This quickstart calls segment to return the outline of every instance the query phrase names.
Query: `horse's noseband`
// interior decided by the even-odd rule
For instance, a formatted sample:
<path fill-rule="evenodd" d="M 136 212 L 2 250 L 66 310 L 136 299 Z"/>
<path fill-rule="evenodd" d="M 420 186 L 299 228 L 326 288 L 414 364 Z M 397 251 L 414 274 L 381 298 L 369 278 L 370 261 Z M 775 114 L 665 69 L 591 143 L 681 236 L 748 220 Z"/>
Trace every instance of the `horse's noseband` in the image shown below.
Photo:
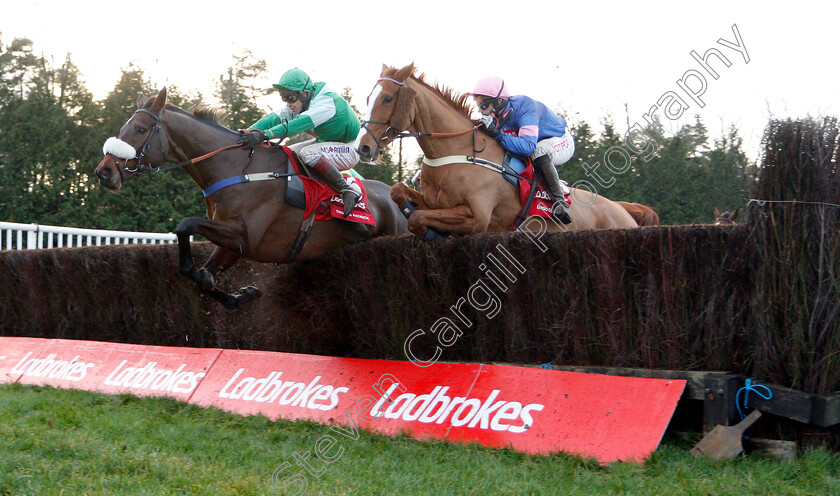
<path fill-rule="evenodd" d="M 395 130 L 390 124 L 389 122 L 367 120 L 361 122 L 361 127 L 374 138 L 376 145 L 374 152 L 375 157 L 383 147 L 386 140 L 392 141 L 401 136 L 400 134 L 402 130 L 396 130 L 393 137 L 388 134 Z M 382 136 L 378 137 L 368 126 L 370 124 L 387 126 Z"/>
<path fill-rule="evenodd" d="M 154 138 L 157 134 L 160 140 L 159 134 L 161 126 L 161 118 L 157 115 L 145 109 L 140 109 L 134 112 L 136 113 L 143 113 L 155 118 L 155 124 L 141 148 L 138 152 L 135 158 L 137 166 L 135 170 L 130 172 L 146 169 L 153 170 L 155 169 L 150 165 L 144 165 L 140 162 L 148 150 Z M 161 143 L 161 151 L 163 151 L 162 146 L 162 140 Z"/>
<path fill-rule="evenodd" d="M 159 134 L 161 127 L 161 118 L 150 111 L 145 109 L 138 109 L 134 114 L 143 113 L 155 118 L 155 124 L 140 149 L 136 151 L 136 156 L 132 159 L 136 161 L 136 166 L 133 170 L 128 167 L 128 163 L 130 159 L 125 160 L 124 168 L 120 168 L 116 155 L 108 154 L 112 156 L 122 179 L 123 169 L 127 172 L 132 173 L 142 172 L 146 170 L 151 171 L 156 171 L 156 168 L 150 165 L 146 165 L 141 163 L 153 140 L 156 135 L 160 138 Z M 163 150 L 162 139 L 161 141 L 161 150 Z"/>

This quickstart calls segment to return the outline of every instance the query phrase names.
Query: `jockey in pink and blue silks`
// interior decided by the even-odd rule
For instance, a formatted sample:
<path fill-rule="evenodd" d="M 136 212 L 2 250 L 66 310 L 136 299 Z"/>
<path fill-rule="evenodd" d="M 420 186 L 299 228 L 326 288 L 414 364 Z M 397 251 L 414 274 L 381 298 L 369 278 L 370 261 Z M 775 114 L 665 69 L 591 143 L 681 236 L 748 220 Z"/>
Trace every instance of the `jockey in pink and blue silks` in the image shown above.
<path fill-rule="evenodd" d="M 573 156 L 575 148 L 573 137 L 569 133 L 565 119 L 559 116 L 542 103 L 524 95 L 511 95 L 503 80 L 497 77 L 489 76 L 480 80 L 471 93 L 482 115 L 480 123 L 484 125 L 486 132 L 500 143 L 511 154 L 530 157 L 535 168 L 547 184 L 545 185 L 554 202 L 554 214 L 564 223 L 569 223 L 572 219 L 563 193 L 556 167 L 565 163 Z"/>

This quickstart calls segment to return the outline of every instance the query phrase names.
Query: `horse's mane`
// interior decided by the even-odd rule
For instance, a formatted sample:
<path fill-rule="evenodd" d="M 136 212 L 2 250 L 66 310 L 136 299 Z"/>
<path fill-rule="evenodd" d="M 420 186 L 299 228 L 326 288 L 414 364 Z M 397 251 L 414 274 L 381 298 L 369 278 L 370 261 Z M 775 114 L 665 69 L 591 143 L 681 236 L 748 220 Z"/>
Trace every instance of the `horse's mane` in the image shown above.
<path fill-rule="evenodd" d="M 469 104 L 470 94 L 460 94 L 451 88 L 439 83 L 433 85 L 426 82 L 426 73 L 421 73 L 418 77 L 416 74 L 416 67 L 409 76 L 415 81 L 438 94 L 454 109 L 460 112 L 469 119 L 473 110 Z M 399 70 L 393 67 L 388 67 L 383 76 L 391 76 Z"/>
<path fill-rule="evenodd" d="M 192 107 L 188 111 L 174 105 L 167 103 L 165 107 L 168 110 L 192 117 L 218 128 L 219 128 L 229 131 L 233 131 L 221 122 L 223 118 L 223 113 L 222 109 L 201 103 L 197 104 Z"/>

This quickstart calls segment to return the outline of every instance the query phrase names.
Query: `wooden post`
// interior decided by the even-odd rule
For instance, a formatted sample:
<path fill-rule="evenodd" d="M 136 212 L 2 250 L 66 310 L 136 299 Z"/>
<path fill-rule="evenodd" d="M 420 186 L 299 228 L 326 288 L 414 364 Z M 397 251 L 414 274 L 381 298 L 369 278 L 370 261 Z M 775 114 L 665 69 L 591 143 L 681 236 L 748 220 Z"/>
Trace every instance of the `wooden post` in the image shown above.
<path fill-rule="evenodd" d="M 704 432 L 708 432 L 718 425 L 730 426 L 737 424 L 739 420 L 735 402 L 737 391 L 741 386 L 742 378 L 736 375 L 728 374 L 709 374 L 704 381 Z"/>

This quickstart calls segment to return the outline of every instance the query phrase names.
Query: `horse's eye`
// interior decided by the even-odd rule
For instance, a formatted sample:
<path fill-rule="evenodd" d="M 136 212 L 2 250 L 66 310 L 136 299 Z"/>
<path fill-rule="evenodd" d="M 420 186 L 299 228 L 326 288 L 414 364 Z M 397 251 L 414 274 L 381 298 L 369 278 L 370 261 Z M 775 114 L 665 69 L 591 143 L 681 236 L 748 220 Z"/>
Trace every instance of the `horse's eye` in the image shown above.
<path fill-rule="evenodd" d="M 137 133 L 140 134 L 145 134 L 147 130 L 147 128 L 142 127 L 138 127 L 136 130 Z"/>
<path fill-rule="evenodd" d="M 383 97 L 383 99 L 384 103 L 388 104 L 392 103 L 394 99 L 392 96 L 388 95 L 387 95 Z"/>

